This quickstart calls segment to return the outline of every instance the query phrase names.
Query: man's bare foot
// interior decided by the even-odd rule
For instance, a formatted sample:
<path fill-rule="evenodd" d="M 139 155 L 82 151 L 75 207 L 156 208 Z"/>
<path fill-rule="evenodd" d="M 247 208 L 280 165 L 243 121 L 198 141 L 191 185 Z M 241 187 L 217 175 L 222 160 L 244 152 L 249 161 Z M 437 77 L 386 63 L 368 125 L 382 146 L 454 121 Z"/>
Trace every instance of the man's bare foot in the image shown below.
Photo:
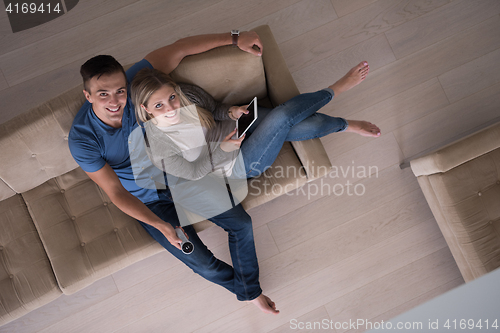
<path fill-rule="evenodd" d="M 348 125 L 348 126 L 345 131 L 346 132 L 351 132 L 356 133 L 363 136 L 370 137 L 379 137 L 381 134 L 380 129 L 375 125 L 371 123 L 366 121 L 348 120 L 347 119 Z"/>
<path fill-rule="evenodd" d="M 268 297 L 263 294 L 261 294 L 256 298 L 248 302 L 250 302 L 254 304 L 255 305 L 262 311 L 265 313 L 270 313 L 275 314 L 275 315 L 279 313 L 279 310 L 276 310 L 276 307 L 274 302 Z"/>
<path fill-rule="evenodd" d="M 329 87 L 334 91 L 334 95 L 336 96 L 341 93 L 349 90 L 360 83 L 365 79 L 368 74 L 369 70 L 369 66 L 367 62 L 363 61 L 356 66 L 351 69 L 346 75 Z"/>

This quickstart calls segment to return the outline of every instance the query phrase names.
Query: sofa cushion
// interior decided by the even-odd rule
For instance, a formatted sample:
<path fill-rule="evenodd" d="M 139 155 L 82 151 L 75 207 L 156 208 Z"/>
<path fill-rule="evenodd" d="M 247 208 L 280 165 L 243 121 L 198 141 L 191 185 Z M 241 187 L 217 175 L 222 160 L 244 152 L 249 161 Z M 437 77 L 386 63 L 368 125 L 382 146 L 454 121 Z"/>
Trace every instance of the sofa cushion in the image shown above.
<path fill-rule="evenodd" d="M 71 294 L 89 285 L 93 282 L 131 264 L 156 253 L 163 249 L 158 243 L 153 240 L 137 221 L 120 211 L 110 200 L 106 195 L 81 169 L 77 169 L 52 179 L 41 185 L 23 194 L 29 210 L 51 262 L 61 290 L 66 294 Z"/>
<path fill-rule="evenodd" d="M 0 202 L 0 326 L 19 317 L 38 307 L 50 302 L 62 294 L 58 286 L 49 261 L 25 204 L 20 195 L 16 195 Z"/>
<path fill-rule="evenodd" d="M 240 50 L 231 46 L 225 46 L 216 48 L 198 55 L 189 56 L 184 58 L 179 65 L 171 74 L 174 81 L 195 84 L 201 87 L 214 97 L 215 100 L 234 105 L 240 105 L 249 102 L 255 95 L 259 99 L 266 97 L 267 93 L 265 73 L 262 58 Z"/>
<path fill-rule="evenodd" d="M 440 209 L 439 215 L 435 217 L 446 235 L 453 252 L 459 251 L 458 255 L 454 255 L 464 278 L 468 281 L 500 267 L 500 147 L 488 153 L 460 165 L 444 173 L 440 173 L 427 176 L 429 184 L 439 205 L 432 210 Z"/>
<path fill-rule="evenodd" d="M 84 101 L 82 86 L 78 86 L 30 111 L 0 125 L 0 151 L 2 155 L 2 163 L 0 163 L 0 178 L 11 188 L 18 193 L 27 191 L 55 177 L 74 169 L 78 166 L 70 154 L 67 139 L 68 134 L 74 117 Z"/>

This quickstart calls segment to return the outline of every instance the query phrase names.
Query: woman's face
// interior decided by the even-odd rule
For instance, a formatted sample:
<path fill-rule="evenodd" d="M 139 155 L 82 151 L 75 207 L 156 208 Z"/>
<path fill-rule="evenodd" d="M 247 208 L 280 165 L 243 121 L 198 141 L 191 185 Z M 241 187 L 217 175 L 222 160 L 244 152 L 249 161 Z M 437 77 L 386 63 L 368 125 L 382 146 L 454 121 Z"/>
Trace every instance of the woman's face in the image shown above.
<path fill-rule="evenodd" d="M 173 87 L 164 85 L 151 95 L 148 102 L 145 106 L 148 113 L 158 121 L 157 126 L 164 127 L 174 125 L 180 122 L 180 101 L 178 96 Z"/>

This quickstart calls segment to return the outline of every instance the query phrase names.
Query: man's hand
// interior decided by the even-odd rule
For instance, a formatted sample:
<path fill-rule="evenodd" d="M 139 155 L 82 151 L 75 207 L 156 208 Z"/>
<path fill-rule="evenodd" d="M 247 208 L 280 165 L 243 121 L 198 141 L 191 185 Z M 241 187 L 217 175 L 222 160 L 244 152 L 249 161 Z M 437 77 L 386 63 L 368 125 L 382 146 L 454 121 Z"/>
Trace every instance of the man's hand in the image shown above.
<path fill-rule="evenodd" d="M 158 227 L 158 230 L 162 232 L 163 234 L 171 244 L 180 250 L 181 250 L 181 245 L 182 241 L 177 235 L 174 228 L 173 228 L 171 224 L 167 223 L 162 224 L 164 225 Z"/>
<path fill-rule="evenodd" d="M 247 114 L 249 113 L 248 109 L 247 111 L 248 105 L 245 105 L 243 106 L 233 106 L 229 108 L 230 114 L 232 119 L 235 120 L 239 119 L 243 114 Z"/>
<path fill-rule="evenodd" d="M 181 246 L 182 240 L 178 238 L 177 234 L 171 224 L 162 220 L 157 216 L 143 203 L 124 188 L 114 170 L 106 163 L 104 167 L 95 172 L 85 172 L 99 187 L 103 189 L 111 200 L 116 206 L 118 208 L 126 214 L 136 219 L 152 226 L 162 232 L 170 243 L 181 251 Z"/>
<path fill-rule="evenodd" d="M 256 32 L 252 31 L 248 31 L 244 32 L 240 32 L 240 36 L 238 38 L 238 47 L 242 50 L 258 56 L 262 56 L 263 47 L 260 38 Z M 252 47 L 256 46 L 260 49 L 258 50 L 257 50 Z"/>
<path fill-rule="evenodd" d="M 220 46 L 231 45 L 232 41 L 230 32 L 225 33 L 201 35 L 186 37 L 179 40 L 171 44 L 155 50 L 146 55 L 145 59 L 156 69 L 160 70 L 168 74 L 176 68 L 184 57 L 204 52 Z M 242 50 L 260 56 L 263 49 L 260 38 L 256 32 L 249 31 L 247 32 L 240 32 L 238 39 L 238 47 Z M 256 45 L 260 50 L 253 49 Z"/>
<path fill-rule="evenodd" d="M 220 144 L 220 148 L 224 151 L 226 152 L 230 152 L 239 149 L 244 138 L 245 138 L 245 133 L 241 138 L 237 139 L 232 139 L 232 138 L 236 133 L 236 129 L 235 129 L 225 137 L 223 141 Z"/>

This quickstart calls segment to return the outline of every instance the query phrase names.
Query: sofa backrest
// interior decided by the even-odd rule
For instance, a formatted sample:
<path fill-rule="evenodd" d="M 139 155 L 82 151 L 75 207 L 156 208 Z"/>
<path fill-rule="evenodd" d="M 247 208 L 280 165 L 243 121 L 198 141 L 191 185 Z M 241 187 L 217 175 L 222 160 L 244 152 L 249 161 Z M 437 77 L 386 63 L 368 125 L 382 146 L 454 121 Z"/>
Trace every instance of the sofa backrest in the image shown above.
<path fill-rule="evenodd" d="M 240 105 L 249 102 L 255 95 L 259 99 L 263 98 L 267 96 L 267 89 L 263 63 L 262 58 L 240 50 L 231 46 L 224 46 L 203 53 L 199 55 L 189 56 L 183 59 L 179 66 L 171 73 L 172 78 L 177 82 L 181 82 L 195 84 L 201 87 L 209 93 L 217 100 L 227 104 Z"/>
<path fill-rule="evenodd" d="M 0 164 L 0 179 L 9 187 L 2 192 L 0 185 L 0 196 L 6 196 L 10 189 L 18 193 L 27 191 L 43 183 L 52 178 L 73 170 L 78 166 L 70 154 L 67 138 L 74 117 L 84 101 L 84 97 L 82 93 L 82 84 L 9 121 L 0 125 L 0 152 L 2 160 Z"/>

